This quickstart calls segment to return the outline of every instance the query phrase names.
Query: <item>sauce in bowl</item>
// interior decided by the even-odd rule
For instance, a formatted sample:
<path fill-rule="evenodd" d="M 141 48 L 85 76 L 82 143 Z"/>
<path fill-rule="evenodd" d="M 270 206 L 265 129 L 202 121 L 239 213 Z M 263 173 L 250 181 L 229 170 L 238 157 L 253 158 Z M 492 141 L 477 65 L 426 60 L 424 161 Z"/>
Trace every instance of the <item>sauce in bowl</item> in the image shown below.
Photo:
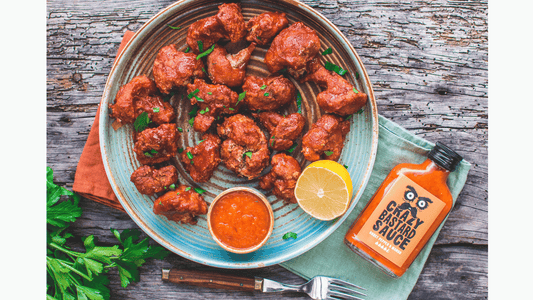
<path fill-rule="evenodd" d="M 259 196 L 259 192 L 246 188 L 233 188 L 219 195 L 212 203 L 208 217 L 209 228 L 215 240 L 226 250 L 237 253 L 248 253 L 256 250 L 264 244 L 272 232 L 273 224 L 273 215 L 270 206 L 265 198 Z"/>

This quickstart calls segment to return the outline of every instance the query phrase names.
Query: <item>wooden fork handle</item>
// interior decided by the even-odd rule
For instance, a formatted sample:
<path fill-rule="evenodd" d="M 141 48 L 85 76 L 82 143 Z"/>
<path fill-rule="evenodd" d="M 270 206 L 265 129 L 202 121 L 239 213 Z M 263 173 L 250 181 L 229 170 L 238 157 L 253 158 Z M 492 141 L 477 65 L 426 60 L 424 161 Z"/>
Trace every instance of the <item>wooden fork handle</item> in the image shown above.
<path fill-rule="evenodd" d="M 252 278 L 232 275 L 211 271 L 190 270 L 176 269 L 162 269 L 162 280 L 175 283 L 199 286 L 211 288 L 247 291 L 261 290 L 262 282 L 262 278 Z"/>

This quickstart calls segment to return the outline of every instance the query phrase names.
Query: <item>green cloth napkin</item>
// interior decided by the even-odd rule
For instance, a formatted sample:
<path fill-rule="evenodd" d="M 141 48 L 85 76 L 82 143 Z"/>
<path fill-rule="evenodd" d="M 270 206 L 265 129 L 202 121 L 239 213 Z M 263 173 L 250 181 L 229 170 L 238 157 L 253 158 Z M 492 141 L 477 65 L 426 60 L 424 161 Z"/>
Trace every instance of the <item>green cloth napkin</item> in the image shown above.
<path fill-rule="evenodd" d="M 366 288 L 367 300 L 392 300 L 407 299 L 417 281 L 433 245 L 446 219 L 437 230 L 404 275 L 397 279 L 393 279 L 349 249 L 343 242 L 346 233 L 353 222 L 363 209 L 393 167 L 401 163 L 421 163 L 426 159 L 430 149 L 435 145 L 410 133 L 395 123 L 379 115 L 379 137 L 377 154 L 374 167 L 366 189 L 355 208 L 341 226 L 325 240 L 307 252 L 279 265 L 307 279 L 320 275 L 338 278 Z M 464 185 L 471 165 L 464 160 L 458 165 L 456 170 L 449 175 L 448 184 L 455 204 L 457 197 Z"/>

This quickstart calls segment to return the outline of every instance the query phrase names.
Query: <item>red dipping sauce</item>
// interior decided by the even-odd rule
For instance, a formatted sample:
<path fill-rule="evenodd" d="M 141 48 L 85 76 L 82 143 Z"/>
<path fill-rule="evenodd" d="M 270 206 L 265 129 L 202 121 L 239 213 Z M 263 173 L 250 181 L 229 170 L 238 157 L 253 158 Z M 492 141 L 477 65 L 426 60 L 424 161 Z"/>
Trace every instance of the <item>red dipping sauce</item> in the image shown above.
<path fill-rule="evenodd" d="M 247 249 L 261 244 L 271 229 L 271 219 L 269 210 L 261 198 L 248 191 L 234 191 L 224 195 L 216 201 L 210 215 L 210 223 L 212 232 L 220 242 L 230 248 L 237 249 Z"/>

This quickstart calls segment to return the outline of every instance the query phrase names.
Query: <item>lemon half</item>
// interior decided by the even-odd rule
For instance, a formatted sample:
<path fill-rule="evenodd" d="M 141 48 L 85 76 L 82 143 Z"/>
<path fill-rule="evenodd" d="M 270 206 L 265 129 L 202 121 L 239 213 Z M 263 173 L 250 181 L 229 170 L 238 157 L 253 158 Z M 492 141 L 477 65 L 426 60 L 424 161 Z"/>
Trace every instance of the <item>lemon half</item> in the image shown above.
<path fill-rule="evenodd" d="M 331 220 L 344 214 L 348 208 L 350 204 L 352 196 L 352 181 L 349 173 L 345 167 L 338 163 L 330 160 L 320 160 L 313 163 L 306 167 L 300 176 L 296 184 L 295 191 L 295 196 L 300 207 L 307 213 L 319 220 Z"/>

